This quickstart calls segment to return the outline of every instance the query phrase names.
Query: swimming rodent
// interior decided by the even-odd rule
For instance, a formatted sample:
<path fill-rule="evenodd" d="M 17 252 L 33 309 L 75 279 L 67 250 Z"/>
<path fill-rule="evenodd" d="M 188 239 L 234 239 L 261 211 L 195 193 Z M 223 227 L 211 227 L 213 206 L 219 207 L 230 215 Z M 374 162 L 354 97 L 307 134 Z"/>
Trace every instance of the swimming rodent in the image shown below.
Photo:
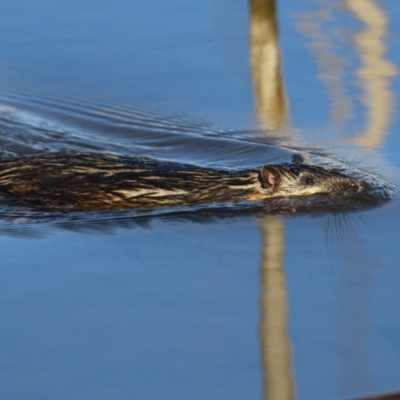
<path fill-rule="evenodd" d="M 11 159 L 0 161 L 0 198 L 13 204 L 27 205 L 35 209 L 61 210 L 66 211 L 153 208 L 169 206 L 194 205 L 203 203 L 256 201 L 281 197 L 304 196 L 323 194 L 360 192 L 363 188 L 360 182 L 339 172 L 312 165 L 305 164 L 301 156 L 295 155 L 290 163 L 267 165 L 261 167 L 241 170 L 227 170 L 201 167 L 192 165 L 146 158 L 135 158 L 106 154 L 73 152 L 69 153 L 60 152 Z"/>

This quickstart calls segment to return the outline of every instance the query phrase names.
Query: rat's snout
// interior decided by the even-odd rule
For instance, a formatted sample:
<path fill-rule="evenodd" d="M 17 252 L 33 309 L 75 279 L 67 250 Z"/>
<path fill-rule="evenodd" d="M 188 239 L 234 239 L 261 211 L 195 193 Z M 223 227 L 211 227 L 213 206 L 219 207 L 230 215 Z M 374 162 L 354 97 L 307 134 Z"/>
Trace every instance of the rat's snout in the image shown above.
<path fill-rule="evenodd" d="M 363 186 L 362 185 L 359 181 L 355 180 L 351 180 L 349 190 L 350 188 L 350 191 L 357 193 L 362 191 L 363 190 Z"/>

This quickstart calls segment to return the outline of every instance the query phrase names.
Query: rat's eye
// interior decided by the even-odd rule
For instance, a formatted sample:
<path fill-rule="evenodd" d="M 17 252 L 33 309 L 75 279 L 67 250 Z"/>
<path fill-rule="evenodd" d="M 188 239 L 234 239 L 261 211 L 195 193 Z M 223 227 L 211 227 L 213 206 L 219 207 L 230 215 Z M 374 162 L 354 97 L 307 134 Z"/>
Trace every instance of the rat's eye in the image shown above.
<path fill-rule="evenodd" d="M 307 173 L 303 173 L 300 175 L 299 182 L 302 185 L 311 186 L 315 184 L 315 180 L 313 176 L 310 174 L 306 172 Z"/>
<path fill-rule="evenodd" d="M 303 183 L 307 185 L 311 185 L 310 186 L 314 184 L 314 179 L 309 177 L 307 177 L 303 179 Z"/>

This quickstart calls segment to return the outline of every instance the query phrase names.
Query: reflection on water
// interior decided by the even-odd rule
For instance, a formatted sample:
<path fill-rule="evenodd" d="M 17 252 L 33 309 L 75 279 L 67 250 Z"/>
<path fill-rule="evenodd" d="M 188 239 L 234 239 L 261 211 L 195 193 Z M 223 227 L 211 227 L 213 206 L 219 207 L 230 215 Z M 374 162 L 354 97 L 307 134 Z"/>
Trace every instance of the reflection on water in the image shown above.
<path fill-rule="evenodd" d="M 286 127 L 288 117 L 287 112 L 287 102 L 281 68 L 281 54 L 278 41 L 278 24 L 276 14 L 276 5 L 274 0 L 250 0 L 250 33 L 249 37 L 250 53 L 250 59 L 255 100 L 257 113 L 262 127 L 267 131 L 272 130 L 282 129 Z"/>
<path fill-rule="evenodd" d="M 342 35 L 343 27 L 338 31 L 331 32 L 324 26 L 324 22 L 330 21 L 336 9 L 335 2 L 319 1 L 317 10 L 304 12 L 298 15 L 298 30 L 310 40 L 309 46 L 311 53 L 314 57 L 320 71 L 318 77 L 327 89 L 327 94 L 330 101 L 329 108 L 330 120 L 333 125 L 339 129 L 343 129 L 345 124 L 352 117 L 353 103 L 352 99 L 348 97 L 345 82 L 345 69 L 349 66 L 349 62 L 345 57 L 334 51 L 339 34 Z"/>
<path fill-rule="evenodd" d="M 375 147 L 382 145 L 385 136 L 391 120 L 394 107 L 395 96 L 391 90 L 391 80 L 398 72 L 396 67 L 390 62 L 385 59 L 387 48 L 386 50 L 385 40 L 388 36 L 387 28 L 388 24 L 386 13 L 374 1 L 346 0 L 343 5 L 357 18 L 367 26 L 358 33 L 354 35 L 353 40 L 357 52 L 361 60 L 361 66 L 356 70 L 362 87 L 365 93 L 363 97 L 365 106 L 367 110 L 367 121 L 365 130 L 360 135 L 360 143 L 366 146 Z"/>
<path fill-rule="evenodd" d="M 283 261 L 284 241 L 284 224 L 283 220 L 271 218 L 265 218 L 262 222 L 262 257 L 260 279 L 261 286 L 260 313 L 260 343 L 264 380 L 264 399 L 288 400 L 293 399 L 295 395 L 292 366 L 292 356 L 289 335 L 287 329 L 287 294 Z M 287 102 L 284 90 L 284 83 L 281 68 L 281 53 L 278 40 L 278 32 L 275 0 L 250 0 L 250 60 L 257 115 L 261 125 L 266 133 L 270 130 L 278 130 L 283 134 L 288 122 Z"/>
<path fill-rule="evenodd" d="M 263 237 L 260 287 L 261 293 L 260 307 L 261 311 L 260 336 L 264 374 L 264 399 L 290 400 L 295 398 L 295 386 L 293 378 L 291 345 L 287 327 L 288 311 L 286 280 L 284 270 L 284 261 L 283 257 L 285 240 L 283 222 L 279 219 L 270 217 L 263 220 L 262 225 L 262 231 Z"/>
<path fill-rule="evenodd" d="M 345 72 L 352 64 L 351 56 L 347 58 L 339 53 L 338 42 L 345 46 L 349 35 L 355 28 L 347 29 L 342 25 L 331 25 L 337 14 L 347 10 L 353 15 L 355 19 L 364 25 L 358 32 L 352 35 L 352 41 L 354 45 L 355 54 L 359 59 L 360 66 L 355 70 L 355 74 L 358 78 L 357 82 L 365 93 L 362 97 L 366 110 L 366 129 L 358 134 L 357 142 L 364 146 L 377 147 L 382 145 L 390 124 L 394 108 L 395 96 L 391 89 L 391 79 L 397 75 L 397 68 L 386 59 L 387 48 L 385 41 L 389 36 L 387 15 L 376 2 L 365 0 L 347 0 L 341 3 L 320 1 L 316 2 L 318 10 L 298 14 L 300 31 L 310 39 L 310 47 L 319 69 L 319 78 L 328 89 L 328 94 L 330 101 L 330 108 L 331 122 L 336 129 L 343 129 L 352 116 L 356 99 L 350 97 L 352 82 Z"/>

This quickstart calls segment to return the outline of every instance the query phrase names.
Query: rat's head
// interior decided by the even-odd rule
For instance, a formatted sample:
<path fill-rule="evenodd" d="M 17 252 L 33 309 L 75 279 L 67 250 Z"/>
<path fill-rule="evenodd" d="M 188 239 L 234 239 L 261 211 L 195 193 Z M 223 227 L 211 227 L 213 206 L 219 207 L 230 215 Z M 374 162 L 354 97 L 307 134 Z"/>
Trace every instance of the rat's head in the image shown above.
<path fill-rule="evenodd" d="M 356 180 L 336 171 L 331 171 L 320 167 L 304 164 L 303 158 L 298 155 L 294 155 L 291 164 L 275 165 L 268 165 L 261 167 L 259 174 L 259 179 L 263 188 L 271 196 L 276 197 L 307 196 L 315 194 L 334 194 L 332 193 L 346 194 L 360 192 L 363 186 Z"/>

